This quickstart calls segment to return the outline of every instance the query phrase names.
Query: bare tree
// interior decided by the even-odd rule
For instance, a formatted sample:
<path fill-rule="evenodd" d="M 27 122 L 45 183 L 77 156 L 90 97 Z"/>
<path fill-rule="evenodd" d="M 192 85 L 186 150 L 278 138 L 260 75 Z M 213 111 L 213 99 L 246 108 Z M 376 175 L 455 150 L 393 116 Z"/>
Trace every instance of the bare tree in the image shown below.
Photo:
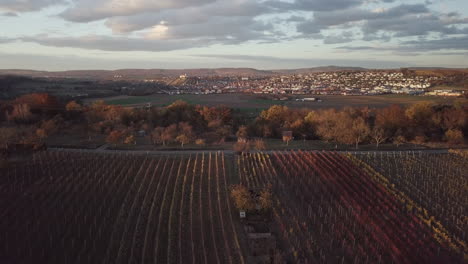
<path fill-rule="evenodd" d="M 248 136 L 248 131 L 246 126 L 240 126 L 236 134 L 236 135 L 238 139 L 238 141 L 247 140 Z"/>
<path fill-rule="evenodd" d="M 375 143 L 376 143 L 376 147 L 379 148 L 379 145 L 384 142 L 387 138 L 385 135 L 385 131 L 382 128 L 378 127 L 374 127 L 372 131 L 371 135 Z"/>

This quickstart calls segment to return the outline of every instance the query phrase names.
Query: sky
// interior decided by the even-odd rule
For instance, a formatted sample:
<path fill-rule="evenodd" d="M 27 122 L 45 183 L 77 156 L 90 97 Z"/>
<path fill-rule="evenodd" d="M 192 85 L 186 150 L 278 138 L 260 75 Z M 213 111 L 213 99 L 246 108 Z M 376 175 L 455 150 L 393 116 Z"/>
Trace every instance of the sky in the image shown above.
<path fill-rule="evenodd" d="M 250 67 L 260 69 L 279 69 L 302 68 L 333 65 L 373 68 L 426 67 L 447 67 L 468 68 L 468 0 L 235 0 L 0 0 L 0 69 L 28 69 L 58 71 L 64 70 L 150 68 L 180 69 L 188 68 Z"/>

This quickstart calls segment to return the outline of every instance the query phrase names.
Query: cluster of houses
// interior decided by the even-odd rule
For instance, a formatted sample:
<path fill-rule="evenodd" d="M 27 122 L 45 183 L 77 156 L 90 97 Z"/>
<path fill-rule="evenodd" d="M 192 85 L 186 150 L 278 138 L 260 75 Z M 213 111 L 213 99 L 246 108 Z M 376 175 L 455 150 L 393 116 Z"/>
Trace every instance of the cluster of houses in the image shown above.
<path fill-rule="evenodd" d="M 459 91 L 436 90 L 429 93 L 429 89 L 435 83 L 442 81 L 444 77 L 436 76 L 406 76 L 400 71 L 344 71 L 342 72 L 328 72 L 304 74 L 266 77 L 262 76 L 252 77 L 191 77 L 184 75 L 179 77 L 185 80 L 182 85 L 176 87 L 170 94 L 179 94 L 183 93 L 200 94 L 241 93 L 268 94 L 286 95 L 287 94 L 310 95 L 369 95 L 392 94 L 400 94 L 419 95 L 423 94 L 443 96 L 459 96 L 464 95 Z"/>
<path fill-rule="evenodd" d="M 221 76 L 209 77 L 193 77 L 186 75 L 181 75 L 179 79 L 182 82 L 166 92 L 170 94 L 210 94 L 233 93 L 271 94 L 282 95 L 293 94 L 300 95 L 366 95 L 399 94 L 420 95 L 424 94 L 440 96 L 459 96 L 464 95 L 459 91 L 441 90 L 429 91 L 429 89 L 437 83 L 443 82 L 445 77 L 441 76 L 408 76 L 399 71 L 392 70 L 386 71 L 378 70 L 380 71 L 353 71 L 327 72 L 303 74 L 278 76 L 253 76 L 225 77 Z"/>

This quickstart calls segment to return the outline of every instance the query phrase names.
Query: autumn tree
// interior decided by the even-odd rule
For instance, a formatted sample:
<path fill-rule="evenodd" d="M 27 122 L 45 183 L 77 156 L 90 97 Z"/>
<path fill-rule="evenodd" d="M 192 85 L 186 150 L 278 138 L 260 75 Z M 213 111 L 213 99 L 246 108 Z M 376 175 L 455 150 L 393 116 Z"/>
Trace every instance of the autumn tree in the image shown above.
<path fill-rule="evenodd" d="M 38 128 L 36 131 L 36 136 L 42 141 L 49 136 L 48 135 L 48 134 L 46 130 L 42 128 Z"/>
<path fill-rule="evenodd" d="M 66 110 L 67 111 L 80 111 L 82 110 L 82 106 L 75 101 L 69 101 L 71 102 L 67 103 L 66 108 L 65 106 Z"/>
<path fill-rule="evenodd" d="M 121 138 L 123 137 L 123 133 L 121 131 L 117 130 L 112 130 L 108 136 L 107 135 L 106 142 L 115 145 L 120 142 Z"/>
<path fill-rule="evenodd" d="M 412 105 L 405 110 L 405 114 L 408 119 L 409 123 L 409 127 L 411 130 L 410 136 L 414 137 L 414 138 L 418 137 L 418 142 L 422 142 L 421 138 L 427 138 L 427 136 L 432 134 L 434 130 L 434 121 L 432 118 L 434 114 L 434 104 L 430 102 L 423 102 Z"/>
<path fill-rule="evenodd" d="M 23 122 L 27 122 L 31 121 L 32 117 L 33 117 L 30 106 L 27 104 L 16 104 L 13 106 L 13 110 L 11 114 L 8 114 L 8 120 L 10 121 Z"/>
<path fill-rule="evenodd" d="M 201 107 L 201 106 L 197 108 L 197 110 L 201 115 L 205 121 L 209 124 L 214 122 L 218 123 L 218 127 L 226 124 L 230 124 L 232 121 L 232 110 L 229 108 L 225 106 L 210 107 L 206 106 Z"/>
<path fill-rule="evenodd" d="M 160 117 L 164 126 L 168 126 L 172 124 L 177 124 L 181 122 L 186 122 L 193 126 L 195 130 L 199 129 L 203 129 L 205 121 L 203 119 L 202 115 L 196 110 L 195 106 L 191 105 L 186 102 L 178 100 L 166 107 L 165 111 L 161 112 Z"/>
<path fill-rule="evenodd" d="M 195 142 L 196 145 L 201 146 L 205 146 L 206 144 L 206 140 L 204 139 L 196 139 Z"/>
<path fill-rule="evenodd" d="M 172 124 L 164 129 L 161 135 L 161 140 L 164 146 L 168 143 L 173 141 L 177 136 L 177 126 L 176 124 Z"/>
<path fill-rule="evenodd" d="M 163 127 L 157 127 L 155 128 L 154 128 L 151 134 L 151 139 L 154 145 L 155 144 L 161 144 L 163 143 L 163 139 L 162 135 L 163 135 L 165 128 Z"/>
<path fill-rule="evenodd" d="M 194 136 L 193 130 L 192 126 L 185 122 L 181 122 L 180 124 L 179 122 L 178 129 L 179 131 L 177 136 L 175 140 L 182 144 L 181 145 L 182 147 L 186 144 L 190 143 L 192 140 Z"/>
<path fill-rule="evenodd" d="M 271 187 L 267 188 L 266 188 L 261 191 L 259 196 L 258 201 L 260 208 L 260 209 L 267 210 L 271 209 L 273 205 Z"/>
<path fill-rule="evenodd" d="M 181 134 L 177 136 L 175 140 L 180 143 L 182 148 L 185 146 L 183 145 L 190 143 L 190 139 L 184 134 Z"/>
<path fill-rule="evenodd" d="M 60 122 L 59 119 L 61 118 L 56 118 L 58 119 L 52 119 L 43 121 L 41 125 L 41 129 L 44 129 L 45 131 L 48 136 L 51 135 L 55 134 L 58 130 L 58 123 Z"/>
<path fill-rule="evenodd" d="M 454 107 L 444 107 L 442 110 L 434 114 L 432 119 L 442 130 L 461 129 L 468 125 L 468 111 L 464 111 L 464 109 L 458 109 Z"/>
<path fill-rule="evenodd" d="M 395 137 L 393 141 L 393 144 L 397 145 L 397 147 L 398 147 L 406 142 L 406 140 L 404 136 L 400 135 L 399 135 Z"/>
<path fill-rule="evenodd" d="M 226 138 L 227 137 L 231 135 L 232 130 L 231 126 L 227 125 L 225 125 L 216 129 L 215 133 L 220 140 L 218 141 L 223 142 L 224 142 Z"/>
<path fill-rule="evenodd" d="M 124 144 L 128 144 L 128 145 L 132 144 L 134 145 L 136 144 L 136 140 L 134 135 L 130 135 L 126 137 L 124 141 Z"/>
<path fill-rule="evenodd" d="M 319 137 L 327 142 L 331 141 L 337 143 L 338 143 L 342 133 L 345 125 L 341 121 L 340 113 L 333 109 L 329 109 L 331 110 L 326 110 L 321 112 L 319 116 L 318 115 L 314 121 L 316 125 L 316 132 Z M 308 117 L 310 121 L 311 116 L 308 116 Z M 335 144 L 335 148 L 337 148 L 337 144 Z"/>
<path fill-rule="evenodd" d="M 445 138 L 449 144 L 459 144 L 463 143 L 464 139 L 464 136 L 462 131 L 458 129 L 449 129 L 451 130 L 447 130 L 445 134 Z"/>
<path fill-rule="evenodd" d="M 29 105 L 31 109 L 45 111 L 45 112 L 53 110 L 59 110 L 63 109 L 63 108 L 56 97 L 52 95 L 45 93 L 31 93 L 33 94 L 29 94 L 23 95 L 14 100 L 15 104 L 25 104 Z"/>
<path fill-rule="evenodd" d="M 262 139 L 255 139 L 254 143 L 255 149 L 259 151 L 266 150 L 267 147 L 265 141 Z"/>
<path fill-rule="evenodd" d="M 405 111 L 401 106 L 397 105 L 390 105 L 392 106 L 381 109 L 376 110 L 375 119 L 375 126 L 383 129 L 385 136 L 389 138 L 393 138 L 398 131 L 402 132 L 407 126 L 409 121 L 406 116 Z"/>
<path fill-rule="evenodd" d="M 245 186 L 241 185 L 235 185 L 231 187 L 231 197 L 233 198 L 235 206 L 238 210 L 249 211 L 253 210 L 255 207 L 255 203 L 249 191 Z"/>
<path fill-rule="evenodd" d="M 123 114 L 129 110 L 126 110 L 124 109 L 120 106 L 116 106 L 108 105 L 105 112 L 105 120 L 110 121 L 117 122 L 121 122 Z"/>
<path fill-rule="evenodd" d="M 261 112 L 259 117 L 257 121 L 257 125 L 259 125 L 263 128 L 263 132 L 264 136 L 271 133 L 272 136 L 281 136 L 281 131 L 284 130 L 286 122 L 289 118 L 288 117 L 290 113 L 289 109 L 285 106 L 275 105 L 268 109 Z"/>
<path fill-rule="evenodd" d="M 293 140 L 294 137 L 293 136 L 292 131 L 284 131 L 282 135 L 282 138 L 283 142 L 286 142 L 286 145 L 289 145 L 289 143 L 292 139 Z"/>

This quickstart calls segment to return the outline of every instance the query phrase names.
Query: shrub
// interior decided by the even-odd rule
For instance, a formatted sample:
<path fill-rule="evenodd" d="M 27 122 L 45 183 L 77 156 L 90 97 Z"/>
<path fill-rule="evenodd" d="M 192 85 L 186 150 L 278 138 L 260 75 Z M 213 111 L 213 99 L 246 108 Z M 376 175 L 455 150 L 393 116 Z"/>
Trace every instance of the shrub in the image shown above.
<path fill-rule="evenodd" d="M 206 144 L 206 143 L 205 139 L 196 139 L 195 142 L 196 145 L 201 146 L 205 146 Z"/>
<path fill-rule="evenodd" d="M 261 151 L 261 150 L 265 150 L 267 148 L 266 146 L 266 142 L 265 144 L 264 140 L 260 139 L 256 139 L 254 145 L 255 145 L 255 149 Z"/>
<path fill-rule="evenodd" d="M 464 139 L 464 136 L 461 130 L 457 129 L 451 129 L 447 131 L 446 130 L 445 137 L 446 141 L 451 144 L 458 144 L 463 143 Z"/>

